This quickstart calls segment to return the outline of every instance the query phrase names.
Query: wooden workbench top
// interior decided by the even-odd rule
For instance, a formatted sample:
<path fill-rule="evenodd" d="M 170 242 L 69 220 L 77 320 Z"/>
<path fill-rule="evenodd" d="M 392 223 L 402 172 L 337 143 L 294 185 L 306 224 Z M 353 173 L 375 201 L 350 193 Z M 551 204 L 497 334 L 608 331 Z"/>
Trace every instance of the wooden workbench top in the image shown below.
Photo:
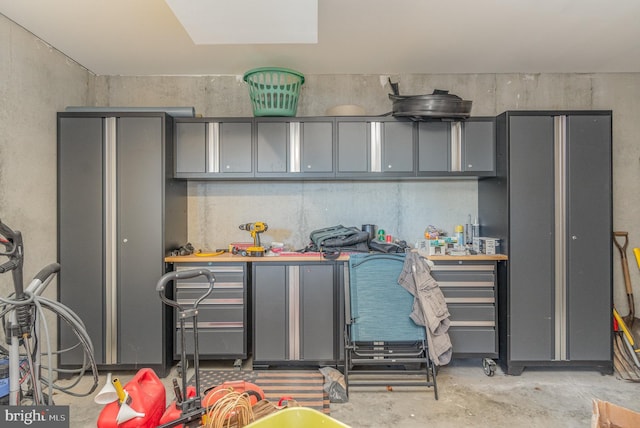
<path fill-rule="evenodd" d="M 165 258 L 165 262 L 173 263 L 216 262 L 220 263 L 245 262 L 318 262 L 333 261 L 324 257 L 319 253 L 286 253 L 279 256 L 245 257 L 228 253 L 223 253 L 215 256 L 209 255 L 170 256 Z M 490 255 L 481 254 L 477 255 L 455 256 L 443 255 L 426 256 L 429 260 L 440 261 L 454 261 L 458 260 L 479 261 L 493 261 L 508 260 L 507 256 L 502 254 Z M 341 261 L 349 261 L 349 255 L 343 254 L 336 260 Z"/>

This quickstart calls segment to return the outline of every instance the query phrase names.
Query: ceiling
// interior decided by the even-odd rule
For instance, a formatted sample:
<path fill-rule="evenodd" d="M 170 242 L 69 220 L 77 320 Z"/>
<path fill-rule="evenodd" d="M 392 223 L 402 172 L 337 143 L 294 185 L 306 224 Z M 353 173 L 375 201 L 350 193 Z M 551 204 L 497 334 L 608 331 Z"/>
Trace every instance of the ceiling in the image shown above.
<path fill-rule="evenodd" d="M 0 0 L 0 13 L 23 27 L 97 75 L 240 75 L 252 68 L 264 66 L 288 67 L 307 74 L 493 73 L 640 72 L 640 1 L 636 0 L 324 0 L 318 0 L 318 44 L 195 45 L 164 0 Z M 243 0 L 248 7 L 232 21 L 236 29 L 242 30 L 251 12 L 251 1 Z"/>

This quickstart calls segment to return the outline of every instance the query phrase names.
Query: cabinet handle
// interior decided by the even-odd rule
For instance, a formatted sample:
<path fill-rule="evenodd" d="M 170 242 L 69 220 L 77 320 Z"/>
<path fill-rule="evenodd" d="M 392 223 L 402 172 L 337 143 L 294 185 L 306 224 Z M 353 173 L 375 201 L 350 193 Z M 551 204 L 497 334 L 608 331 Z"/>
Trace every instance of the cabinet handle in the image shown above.
<path fill-rule="evenodd" d="M 207 164 L 207 172 L 212 173 L 219 173 L 219 162 L 220 158 L 219 154 L 220 150 L 220 124 L 217 122 L 208 122 L 207 125 Z"/>

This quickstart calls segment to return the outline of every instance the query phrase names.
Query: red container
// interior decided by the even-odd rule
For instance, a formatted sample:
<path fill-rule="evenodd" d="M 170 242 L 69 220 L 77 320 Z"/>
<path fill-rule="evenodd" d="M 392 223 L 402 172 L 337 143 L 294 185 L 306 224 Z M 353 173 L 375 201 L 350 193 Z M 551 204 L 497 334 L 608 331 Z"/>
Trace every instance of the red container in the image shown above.
<path fill-rule="evenodd" d="M 152 428 L 157 427 L 165 409 L 166 398 L 166 394 L 164 386 L 153 370 L 146 368 L 140 370 L 123 388 L 131 398 L 130 407 L 137 412 L 144 413 L 144 417 L 135 417 L 127 421 L 120 424 L 117 423 L 117 417 L 120 410 L 120 406 L 118 400 L 114 402 L 107 404 L 100 413 L 97 425 L 100 428 L 136 428 L 134 427 Z"/>
<path fill-rule="evenodd" d="M 168 423 L 177 419 L 181 416 L 182 410 L 177 407 L 175 399 L 167 408 L 159 421 L 159 425 L 163 425 Z M 187 396 L 184 400 L 195 397 L 196 393 L 195 387 L 191 386 L 187 386 Z M 179 428 L 183 428 L 183 424 L 176 426 Z"/>

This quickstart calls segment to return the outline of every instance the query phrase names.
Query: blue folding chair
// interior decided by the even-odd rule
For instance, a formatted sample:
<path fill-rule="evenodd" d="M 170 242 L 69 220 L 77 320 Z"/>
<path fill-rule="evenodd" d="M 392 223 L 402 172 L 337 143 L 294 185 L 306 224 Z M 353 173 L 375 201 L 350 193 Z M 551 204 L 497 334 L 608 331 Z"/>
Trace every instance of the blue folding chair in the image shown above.
<path fill-rule="evenodd" d="M 348 392 L 350 386 L 422 386 L 433 387 L 436 401 L 438 397 L 435 366 L 429 358 L 425 327 L 415 324 L 409 316 L 413 306 L 414 297 L 397 282 L 405 261 L 405 254 L 356 254 L 349 257 L 349 280 L 345 287 L 345 366 L 344 373 Z M 357 366 L 369 366 L 371 369 L 356 369 Z"/>

